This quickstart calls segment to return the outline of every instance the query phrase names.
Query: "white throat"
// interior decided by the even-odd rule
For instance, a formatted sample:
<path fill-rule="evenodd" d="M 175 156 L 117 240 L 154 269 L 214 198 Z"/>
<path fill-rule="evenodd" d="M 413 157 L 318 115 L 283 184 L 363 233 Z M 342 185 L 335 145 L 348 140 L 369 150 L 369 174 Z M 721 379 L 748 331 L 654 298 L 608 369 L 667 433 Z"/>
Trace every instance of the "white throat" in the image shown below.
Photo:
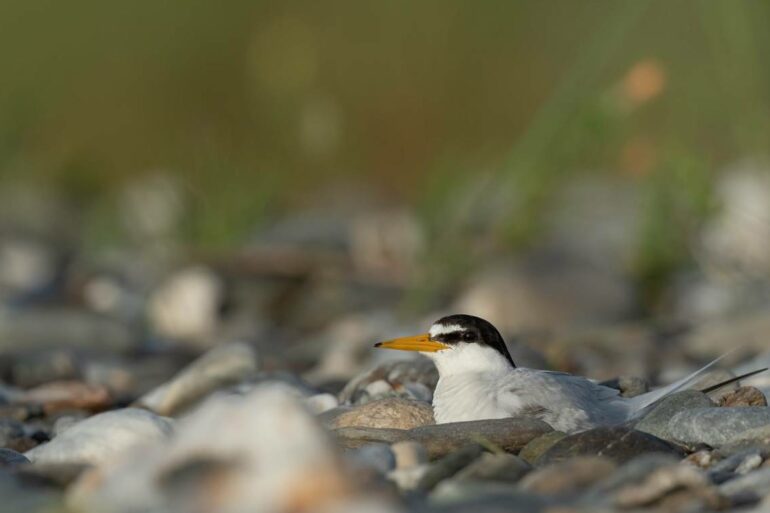
<path fill-rule="evenodd" d="M 431 359 L 435 364 L 441 378 L 470 373 L 480 373 L 491 374 L 508 373 L 514 368 L 505 357 L 494 348 L 476 343 L 459 343 L 453 344 L 451 348 L 432 353 L 422 353 Z"/>

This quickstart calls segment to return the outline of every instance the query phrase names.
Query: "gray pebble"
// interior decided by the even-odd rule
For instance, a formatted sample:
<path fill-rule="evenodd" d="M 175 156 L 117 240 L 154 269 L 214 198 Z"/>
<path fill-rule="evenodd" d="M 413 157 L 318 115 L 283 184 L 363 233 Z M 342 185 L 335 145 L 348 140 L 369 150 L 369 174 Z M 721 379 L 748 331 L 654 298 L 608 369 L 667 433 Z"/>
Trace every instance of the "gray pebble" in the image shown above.
<path fill-rule="evenodd" d="M 698 408 L 707 408 L 715 406 L 713 402 L 702 392 L 695 390 L 685 390 L 687 391 L 678 392 L 663 399 L 657 404 L 634 426 L 637 430 L 648 433 L 666 440 L 673 440 L 670 425 L 672 419 L 677 413 Z"/>
<path fill-rule="evenodd" d="M 682 451 L 677 447 L 661 439 L 649 434 L 623 427 L 600 427 L 567 436 L 557 442 L 537 459 L 536 466 L 562 461 L 576 456 L 593 455 L 605 456 L 618 463 L 623 463 L 643 454 L 652 453 L 658 453 L 682 456 Z"/>
<path fill-rule="evenodd" d="M 30 463 L 30 460 L 20 453 L 16 451 L 10 449 L 4 448 L 0 448 L 0 467 L 14 467 L 23 464 Z"/>
<path fill-rule="evenodd" d="M 689 410 L 678 413 L 671 420 L 668 427 L 670 435 L 674 440 L 690 445 L 705 444 L 715 447 L 735 442 L 739 440 L 751 440 L 745 436 L 752 429 L 767 426 L 770 422 L 770 408 L 764 407 L 744 407 L 728 408 L 702 408 Z"/>
<path fill-rule="evenodd" d="M 396 468 L 396 457 L 388 444 L 380 443 L 371 443 L 346 452 L 346 457 L 356 466 L 371 468 L 384 475 Z"/>

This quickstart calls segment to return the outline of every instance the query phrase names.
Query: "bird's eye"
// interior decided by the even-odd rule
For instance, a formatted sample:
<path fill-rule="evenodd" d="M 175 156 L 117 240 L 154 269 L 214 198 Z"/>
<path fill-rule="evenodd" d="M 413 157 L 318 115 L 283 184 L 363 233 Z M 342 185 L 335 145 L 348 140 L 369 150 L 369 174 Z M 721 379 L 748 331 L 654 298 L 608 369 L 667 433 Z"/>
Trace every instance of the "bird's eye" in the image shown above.
<path fill-rule="evenodd" d="M 471 332 L 464 332 L 462 336 L 462 339 L 466 341 L 469 341 L 474 340 L 475 336 L 475 334 Z"/>

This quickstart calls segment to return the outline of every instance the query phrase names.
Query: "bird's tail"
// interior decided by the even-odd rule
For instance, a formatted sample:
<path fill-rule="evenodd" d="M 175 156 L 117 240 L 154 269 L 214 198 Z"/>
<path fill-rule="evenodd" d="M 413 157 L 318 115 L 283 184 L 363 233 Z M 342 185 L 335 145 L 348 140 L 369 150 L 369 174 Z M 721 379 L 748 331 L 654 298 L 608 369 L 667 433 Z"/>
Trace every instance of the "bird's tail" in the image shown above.
<path fill-rule="evenodd" d="M 629 399 L 630 413 L 632 417 L 636 417 L 645 411 L 650 406 L 670 395 L 686 388 L 711 369 L 717 363 L 730 353 L 729 352 L 721 356 L 689 375 L 671 384 L 638 396 Z M 734 382 L 754 375 L 768 369 L 765 368 L 753 371 L 737 377 L 731 378 L 702 390 L 705 393 L 711 392 Z"/>

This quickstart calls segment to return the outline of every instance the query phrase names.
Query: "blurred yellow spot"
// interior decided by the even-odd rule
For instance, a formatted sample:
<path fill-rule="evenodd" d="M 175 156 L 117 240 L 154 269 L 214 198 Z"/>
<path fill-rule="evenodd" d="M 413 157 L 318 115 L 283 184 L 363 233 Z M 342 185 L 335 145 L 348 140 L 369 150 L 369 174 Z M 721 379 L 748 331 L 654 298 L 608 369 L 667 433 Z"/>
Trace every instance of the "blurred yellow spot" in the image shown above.
<path fill-rule="evenodd" d="M 645 59 L 635 64 L 626 74 L 623 79 L 621 88 L 623 96 L 635 107 L 650 100 L 658 96 L 665 88 L 667 79 L 665 70 L 660 63 L 652 59 Z"/>

